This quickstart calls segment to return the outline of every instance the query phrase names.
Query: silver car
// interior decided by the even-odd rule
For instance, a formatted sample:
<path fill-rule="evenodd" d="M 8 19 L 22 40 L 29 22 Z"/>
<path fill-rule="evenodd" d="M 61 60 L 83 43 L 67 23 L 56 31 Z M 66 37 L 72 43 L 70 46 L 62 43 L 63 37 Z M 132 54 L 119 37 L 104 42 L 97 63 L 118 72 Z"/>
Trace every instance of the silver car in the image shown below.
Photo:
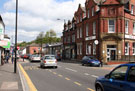
<path fill-rule="evenodd" d="M 51 67 L 49 66 L 56 68 L 57 68 L 57 61 L 55 57 L 55 55 L 46 55 L 42 57 L 40 62 L 40 66 L 41 68 L 46 67 Z"/>
<path fill-rule="evenodd" d="M 30 58 L 31 63 L 33 61 L 40 61 L 41 59 L 40 55 L 32 55 Z"/>

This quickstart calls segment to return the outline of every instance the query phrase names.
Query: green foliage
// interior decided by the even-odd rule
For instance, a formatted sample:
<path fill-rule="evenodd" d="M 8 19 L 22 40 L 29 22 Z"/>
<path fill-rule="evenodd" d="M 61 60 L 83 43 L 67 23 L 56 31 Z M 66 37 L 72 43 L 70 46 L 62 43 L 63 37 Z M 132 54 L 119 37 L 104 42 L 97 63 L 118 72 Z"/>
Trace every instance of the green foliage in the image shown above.
<path fill-rule="evenodd" d="M 31 44 L 34 43 L 40 44 L 47 43 L 52 44 L 50 43 L 60 42 L 61 40 L 61 38 L 57 38 L 56 36 L 56 32 L 55 31 L 51 29 L 52 30 L 47 31 L 44 35 L 44 32 L 40 32 L 37 37 L 36 40 L 29 42 L 25 42 L 24 40 L 24 42 L 17 44 L 21 47 L 26 47 L 26 46 Z"/>

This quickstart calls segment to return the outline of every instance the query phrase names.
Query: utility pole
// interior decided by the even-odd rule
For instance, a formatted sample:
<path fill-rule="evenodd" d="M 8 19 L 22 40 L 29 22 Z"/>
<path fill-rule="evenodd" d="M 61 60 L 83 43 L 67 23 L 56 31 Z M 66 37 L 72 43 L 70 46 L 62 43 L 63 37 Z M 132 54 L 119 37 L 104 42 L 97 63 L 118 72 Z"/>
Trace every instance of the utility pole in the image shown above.
<path fill-rule="evenodd" d="M 15 28 L 15 55 L 14 68 L 14 73 L 16 73 L 16 64 L 17 54 L 16 56 L 17 52 L 17 23 L 18 19 L 17 21 L 18 17 L 18 0 L 16 0 L 16 20 L 15 25 L 16 23 Z"/>

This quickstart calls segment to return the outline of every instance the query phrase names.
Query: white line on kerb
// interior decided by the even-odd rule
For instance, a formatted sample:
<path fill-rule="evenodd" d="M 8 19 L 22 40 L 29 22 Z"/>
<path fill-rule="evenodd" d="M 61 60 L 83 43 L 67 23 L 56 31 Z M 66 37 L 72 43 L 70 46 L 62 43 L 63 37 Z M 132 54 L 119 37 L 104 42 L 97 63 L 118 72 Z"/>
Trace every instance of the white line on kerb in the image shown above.
<path fill-rule="evenodd" d="M 83 74 L 88 75 L 89 75 L 91 74 L 85 73 Z"/>
<path fill-rule="evenodd" d="M 69 68 L 65 68 L 66 69 L 74 72 L 78 72 L 77 71 Z"/>
<path fill-rule="evenodd" d="M 98 76 L 92 75 L 90 76 L 97 78 L 98 78 Z"/>

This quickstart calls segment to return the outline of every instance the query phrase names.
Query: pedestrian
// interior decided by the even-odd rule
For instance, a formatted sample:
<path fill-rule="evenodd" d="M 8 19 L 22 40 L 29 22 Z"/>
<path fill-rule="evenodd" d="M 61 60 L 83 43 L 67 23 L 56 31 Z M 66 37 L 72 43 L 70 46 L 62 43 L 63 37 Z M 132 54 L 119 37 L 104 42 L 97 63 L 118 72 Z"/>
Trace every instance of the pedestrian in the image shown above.
<path fill-rule="evenodd" d="M 103 57 L 100 57 L 100 63 L 101 63 L 100 67 L 103 67 Z"/>
<path fill-rule="evenodd" d="M 8 63 L 9 57 L 8 53 L 6 56 L 6 63 Z"/>

